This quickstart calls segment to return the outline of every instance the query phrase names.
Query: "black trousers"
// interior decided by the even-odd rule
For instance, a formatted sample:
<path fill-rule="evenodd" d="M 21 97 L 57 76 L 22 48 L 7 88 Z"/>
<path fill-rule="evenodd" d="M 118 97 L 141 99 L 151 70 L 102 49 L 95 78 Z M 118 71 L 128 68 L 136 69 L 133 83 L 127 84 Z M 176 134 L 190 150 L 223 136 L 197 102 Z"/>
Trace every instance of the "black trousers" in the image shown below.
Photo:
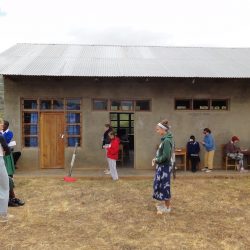
<path fill-rule="evenodd" d="M 17 151 L 19 152 L 13 152 L 13 156 L 14 164 L 15 166 L 17 162 L 21 155 L 21 152 Z"/>
<path fill-rule="evenodd" d="M 198 156 L 189 156 L 189 158 L 191 162 L 191 170 L 192 172 L 196 172 L 197 170 L 197 166 L 200 161 L 200 157 Z"/>

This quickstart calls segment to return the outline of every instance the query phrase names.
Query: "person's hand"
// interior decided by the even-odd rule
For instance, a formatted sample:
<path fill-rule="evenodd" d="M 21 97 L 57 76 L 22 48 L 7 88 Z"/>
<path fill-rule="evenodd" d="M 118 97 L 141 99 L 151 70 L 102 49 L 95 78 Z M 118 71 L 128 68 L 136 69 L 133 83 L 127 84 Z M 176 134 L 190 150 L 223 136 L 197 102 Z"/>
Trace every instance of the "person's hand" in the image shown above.
<path fill-rule="evenodd" d="M 155 158 L 153 158 L 152 161 L 152 166 L 156 165 L 155 164 Z"/>

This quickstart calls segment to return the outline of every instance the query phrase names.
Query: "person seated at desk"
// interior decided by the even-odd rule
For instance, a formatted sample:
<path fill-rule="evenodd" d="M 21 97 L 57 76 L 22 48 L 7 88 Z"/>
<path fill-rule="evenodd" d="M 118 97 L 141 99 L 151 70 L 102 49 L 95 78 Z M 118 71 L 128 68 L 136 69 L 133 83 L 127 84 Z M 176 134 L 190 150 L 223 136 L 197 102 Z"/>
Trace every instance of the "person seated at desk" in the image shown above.
<path fill-rule="evenodd" d="M 195 136 L 193 135 L 191 135 L 188 143 L 187 144 L 187 155 L 189 160 L 190 158 L 191 164 L 191 170 L 192 172 L 196 172 L 197 170 L 197 166 L 200 161 L 199 152 L 200 152 L 200 148 L 199 143 L 195 140 Z"/>
<path fill-rule="evenodd" d="M 230 141 L 226 144 L 224 150 L 226 155 L 230 158 L 234 160 L 236 160 L 237 164 L 237 170 L 241 171 L 245 171 L 244 167 L 244 163 L 243 158 L 244 160 L 244 154 L 241 152 L 245 150 L 243 150 L 239 149 L 241 148 L 235 145 L 235 144 L 240 141 L 238 137 L 237 136 L 233 136 Z"/>

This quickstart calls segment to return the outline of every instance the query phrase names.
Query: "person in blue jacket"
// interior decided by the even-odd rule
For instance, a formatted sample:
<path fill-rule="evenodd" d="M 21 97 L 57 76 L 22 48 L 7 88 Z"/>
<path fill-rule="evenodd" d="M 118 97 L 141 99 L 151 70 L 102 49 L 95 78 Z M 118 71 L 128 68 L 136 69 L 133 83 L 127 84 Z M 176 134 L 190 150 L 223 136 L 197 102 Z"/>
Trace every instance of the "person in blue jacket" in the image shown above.
<path fill-rule="evenodd" d="M 195 136 L 193 135 L 191 135 L 188 143 L 187 144 L 187 154 L 189 161 L 190 159 L 191 165 L 191 170 L 192 172 L 196 172 L 197 170 L 197 166 L 200 161 L 199 152 L 200 152 L 200 148 L 199 143 L 195 140 Z"/>
<path fill-rule="evenodd" d="M 204 168 L 201 170 L 204 171 L 207 173 L 212 171 L 213 169 L 213 162 L 215 150 L 215 142 L 210 129 L 208 128 L 206 128 L 203 130 L 204 138 L 202 143 L 205 149 L 204 162 Z"/>

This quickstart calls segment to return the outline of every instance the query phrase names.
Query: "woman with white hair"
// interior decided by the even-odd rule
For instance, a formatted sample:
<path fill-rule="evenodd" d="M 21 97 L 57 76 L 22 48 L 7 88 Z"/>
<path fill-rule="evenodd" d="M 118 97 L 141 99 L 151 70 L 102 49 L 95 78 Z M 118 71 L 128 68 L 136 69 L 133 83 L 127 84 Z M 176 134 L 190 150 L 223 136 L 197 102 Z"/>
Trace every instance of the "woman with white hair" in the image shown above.
<path fill-rule="evenodd" d="M 171 159 L 173 147 L 173 137 L 169 129 L 170 128 L 167 120 L 164 120 L 156 125 L 156 132 L 162 137 L 161 142 L 157 151 L 156 156 L 152 161 L 152 165 L 156 166 L 156 170 L 155 175 L 153 187 L 153 198 L 162 202 L 162 204 L 157 206 L 157 213 L 168 213 L 171 211 L 170 204 L 171 195 L 170 188 L 171 165 Z"/>
<path fill-rule="evenodd" d="M 1 134 L 0 136 L 0 223 L 3 222 L 7 222 L 8 220 L 8 216 L 7 212 L 8 208 L 9 192 L 9 179 L 6 168 L 5 163 L 3 158 L 4 154 L 10 154 L 10 151 L 4 138 Z M 3 121 L 0 117 L 0 130 L 4 129 L 3 128 Z"/>

